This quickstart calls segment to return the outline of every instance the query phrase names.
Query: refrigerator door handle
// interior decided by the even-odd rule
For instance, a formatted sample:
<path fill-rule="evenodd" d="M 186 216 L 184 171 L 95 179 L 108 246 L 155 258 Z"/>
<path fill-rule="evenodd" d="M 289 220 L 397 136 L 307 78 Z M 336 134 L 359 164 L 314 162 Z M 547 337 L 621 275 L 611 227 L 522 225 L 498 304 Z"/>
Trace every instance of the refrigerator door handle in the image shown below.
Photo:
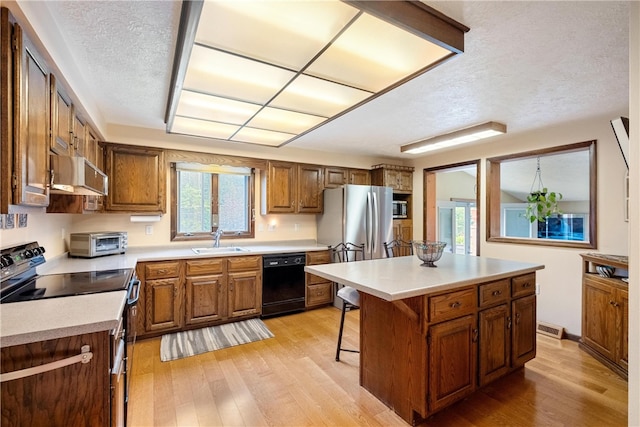
<path fill-rule="evenodd" d="M 374 258 L 373 254 L 377 254 L 379 242 L 377 240 L 379 236 L 380 230 L 380 226 L 379 209 L 377 195 L 374 191 L 373 194 L 373 215 L 372 219 L 373 223 L 373 227 L 375 227 L 372 234 L 372 249 L 371 247 L 372 258 Z"/>
<path fill-rule="evenodd" d="M 373 228 L 373 209 L 372 192 L 368 191 L 367 194 L 367 213 L 365 222 L 366 224 L 366 245 L 365 252 L 370 253 L 372 247 L 373 233 L 372 226 Z"/>

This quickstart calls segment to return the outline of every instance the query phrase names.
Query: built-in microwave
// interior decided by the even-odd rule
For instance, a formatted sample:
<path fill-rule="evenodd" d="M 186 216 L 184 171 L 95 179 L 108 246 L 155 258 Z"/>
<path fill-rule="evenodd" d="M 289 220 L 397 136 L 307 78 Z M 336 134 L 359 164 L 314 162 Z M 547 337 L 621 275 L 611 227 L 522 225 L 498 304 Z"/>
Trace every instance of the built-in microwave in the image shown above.
<path fill-rule="evenodd" d="M 393 202 L 393 218 L 400 219 L 409 217 L 408 216 L 408 206 L 407 201 L 395 200 Z"/>
<path fill-rule="evenodd" d="M 97 233 L 72 233 L 70 236 L 69 256 L 92 258 L 105 255 L 120 254 L 124 254 L 126 251 L 128 240 L 127 232 L 99 232 Z"/>

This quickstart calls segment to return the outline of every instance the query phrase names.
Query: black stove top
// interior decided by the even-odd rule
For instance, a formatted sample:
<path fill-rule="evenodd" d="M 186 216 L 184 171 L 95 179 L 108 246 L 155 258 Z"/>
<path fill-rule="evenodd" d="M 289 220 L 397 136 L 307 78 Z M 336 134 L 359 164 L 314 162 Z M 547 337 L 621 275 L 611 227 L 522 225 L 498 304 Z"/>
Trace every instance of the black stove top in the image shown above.
<path fill-rule="evenodd" d="M 1 303 L 5 303 L 58 297 L 79 295 L 122 290 L 127 290 L 133 271 L 132 269 L 117 269 L 111 270 L 46 275 L 34 277 L 26 283 L 7 295 L 2 297 Z"/>
<path fill-rule="evenodd" d="M 44 256 L 45 250 L 35 242 L 22 244 L 0 250 L 0 302 L 4 303 L 96 293 L 123 290 L 129 290 L 134 269 L 118 269 L 45 275 L 36 275 L 36 267 L 46 262 Z"/>

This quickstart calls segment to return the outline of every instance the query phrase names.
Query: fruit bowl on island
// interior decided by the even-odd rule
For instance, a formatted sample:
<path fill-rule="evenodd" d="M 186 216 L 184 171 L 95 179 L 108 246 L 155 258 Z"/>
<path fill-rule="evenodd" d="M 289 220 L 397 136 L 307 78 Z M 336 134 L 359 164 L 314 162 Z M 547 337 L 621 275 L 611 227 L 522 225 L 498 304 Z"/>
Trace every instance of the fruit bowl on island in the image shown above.
<path fill-rule="evenodd" d="M 446 242 L 417 240 L 414 240 L 413 243 L 414 248 L 414 252 L 419 259 L 423 261 L 422 266 L 431 267 L 437 267 L 434 263 L 441 258 L 443 251 L 446 245 Z"/>

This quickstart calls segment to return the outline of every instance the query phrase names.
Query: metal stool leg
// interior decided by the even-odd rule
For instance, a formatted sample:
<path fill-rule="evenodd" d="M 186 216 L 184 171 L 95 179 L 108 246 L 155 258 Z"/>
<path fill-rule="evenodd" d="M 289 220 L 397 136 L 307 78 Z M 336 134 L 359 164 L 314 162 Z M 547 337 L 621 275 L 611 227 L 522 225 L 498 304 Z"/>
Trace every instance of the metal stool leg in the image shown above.
<path fill-rule="evenodd" d="M 347 303 L 343 301 L 341 312 L 341 319 L 340 323 L 338 340 L 336 354 L 335 361 L 339 361 L 343 331 L 345 317 L 346 307 Z"/>

